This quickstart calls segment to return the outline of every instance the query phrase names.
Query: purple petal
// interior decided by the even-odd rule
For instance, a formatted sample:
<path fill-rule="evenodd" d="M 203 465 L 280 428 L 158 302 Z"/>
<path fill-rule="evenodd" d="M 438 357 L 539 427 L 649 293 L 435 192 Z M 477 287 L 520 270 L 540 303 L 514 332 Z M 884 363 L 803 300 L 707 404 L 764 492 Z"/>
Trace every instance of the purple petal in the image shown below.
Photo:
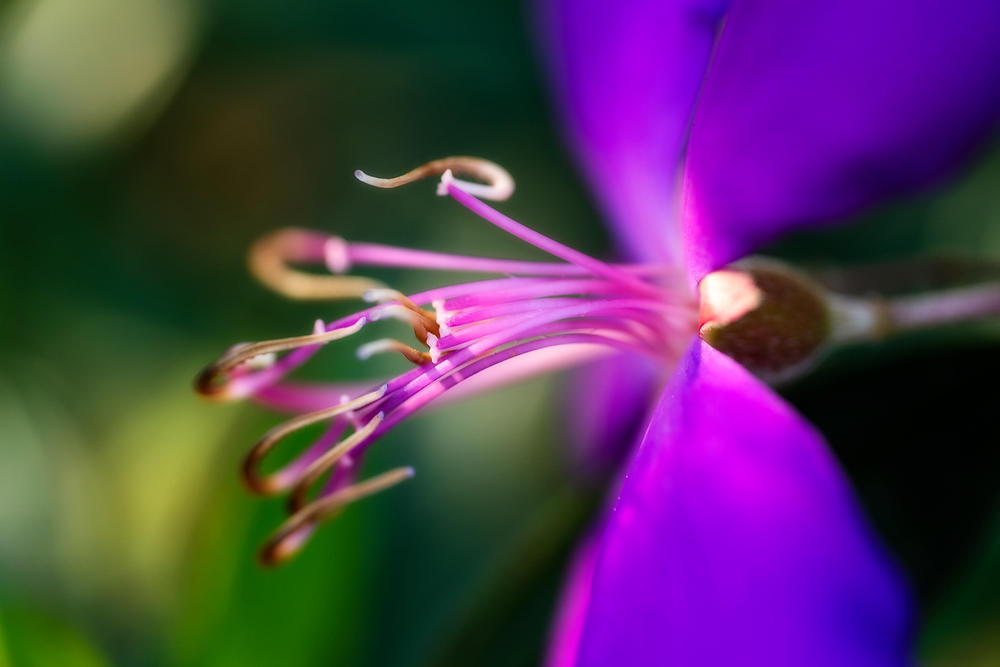
<path fill-rule="evenodd" d="M 646 418 L 654 405 L 656 394 L 664 382 L 663 372 L 658 365 L 639 355 L 621 354 L 597 361 L 571 374 L 568 401 L 569 440 L 572 445 L 575 462 L 587 473 L 604 471 L 615 468 L 623 459 L 629 448 L 637 442 Z"/>
<path fill-rule="evenodd" d="M 718 40 L 692 126 L 685 175 L 685 237 L 688 265 L 696 277 L 749 253 L 760 244 L 796 228 L 850 216 L 883 199 L 926 184 L 957 164 L 993 126 L 1000 107 L 1000 4 L 994 0 L 849 0 L 837 2 L 803 2 L 799 0 L 766 0 L 762 2 L 734 2 Z"/>
<path fill-rule="evenodd" d="M 568 133 L 580 162 L 625 251 L 642 260 L 680 259 L 680 242 L 676 224 L 680 158 L 695 98 L 702 81 L 718 25 L 728 0 L 645 0 L 609 2 L 602 0 L 544 0 L 542 18 L 546 52 Z"/>
<path fill-rule="evenodd" d="M 609 515 L 593 579 L 577 664 L 583 667 L 611 665 L 735 665 L 865 667 L 908 664 L 911 621 L 907 590 L 860 512 L 849 487 L 819 434 L 768 388 L 728 357 L 699 342 L 693 346 L 665 391 L 643 441 L 625 477 L 614 511 Z"/>

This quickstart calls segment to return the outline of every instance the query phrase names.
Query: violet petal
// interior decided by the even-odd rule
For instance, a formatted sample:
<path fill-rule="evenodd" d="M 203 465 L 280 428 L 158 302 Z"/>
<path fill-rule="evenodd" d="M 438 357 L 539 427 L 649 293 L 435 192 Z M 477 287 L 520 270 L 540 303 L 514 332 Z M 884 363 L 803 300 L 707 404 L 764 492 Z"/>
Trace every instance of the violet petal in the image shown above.
<path fill-rule="evenodd" d="M 679 162 L 693 107 L 727 0 L 646 0 L 610 2 L 603 0 L 545 0 L 542 10 L 543 47 L 569 138 L 621 245 L 634 259 L 680 261 L 680 239 L 677 228 L 678 208 Z"/>
<path fill-rule="evenodd" d="M 695 278 L 736 259 L 788 231 L 857 214 L 867 206 L 931 182 L 957 164 L 994 125 L 1000 106 L 1000 4 L 993 0 L 849 0 L 837 2 L 803 2 L 796 0 L 734 1 L 721 31 L 695 114 L 685 167 L 684 230 L 688 265 Z"/>
<path fill-rule="evenodd" d="M 625 479 L 613 511 L 604 520 L 606 527 L 593 579 L 577 664 L 581 666 L 630 665 L 736 665 L 861 667 L 909 664 L 912 613 L 906 587 L 865 520 L 840 469 L 819 434 L 772 391 L 729 358 L 699 341 L 693 345 L 665 391 Z"/>

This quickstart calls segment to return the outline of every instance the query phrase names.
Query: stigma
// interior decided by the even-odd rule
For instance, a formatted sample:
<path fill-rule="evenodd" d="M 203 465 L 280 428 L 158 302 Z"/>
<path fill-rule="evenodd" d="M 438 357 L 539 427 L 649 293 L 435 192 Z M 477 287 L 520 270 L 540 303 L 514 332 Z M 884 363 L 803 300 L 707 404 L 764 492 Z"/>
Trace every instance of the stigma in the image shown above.
<path fill-rule="evenodd" d="M 367 304 L 359 311 L 331 322 L 316 321 L 310 334 L 234 346 L 197 376 L 195 387 L 200 394 L 212 400 L 249 399 L 293 416 L 264 434 L 247 455 L 241 472 L 248 489 L 259 495 L 287 495 L 289 516 L 259 553 L 264 564 L 280 563 L 301 550 L 320 523 L 340 513 L 348 504 L 412 477 L 411 468 L 399 468 L 361 479 L 364 455 L 382 436 L 431 403 L 440 403 L 530 376 L 581 364 L 619 352 L 636 352 L 672 369 L 698 327 L 697 302 L 679 266 L 610 264 L 584 254 L 510 218 L 483 201 L 507 199 L 514 191 L 514 180 L 497 164 L 476 158 L 455 157 L 432 161 L 396 178 L 382 179 L 357 171 L 358 180 L 379 188 L 397 187 L 430 176 L 440 176 L 436 194 L 446 196 L 481 219 L 551 255 L 553 262 L 526 261 L 452 254 L 355 242 L 311 230 L 285 228 L 257 242 L 249 254 L 250 269 L 260 281 L 289 298 L 311 300 L 356 298 Z M 395 377 L 375 379 L 368 383 L 305 383 L 288 377 L 326 346 L 388 326 L 403 327 L 408 336 L 368 337 L 356 347 L 359 363 L 379 354 L 396 354 L 404 365 Z M 449 284 L 417 293 L 405 293 L 354 271 L 382 267 L 485 274 L 481 280 Z M 322 433 L 281 467 L 264 473 L 265 463 L 290 434 L 321 423 Z M 326 273 L 303 270 L 310 265 Z"/>

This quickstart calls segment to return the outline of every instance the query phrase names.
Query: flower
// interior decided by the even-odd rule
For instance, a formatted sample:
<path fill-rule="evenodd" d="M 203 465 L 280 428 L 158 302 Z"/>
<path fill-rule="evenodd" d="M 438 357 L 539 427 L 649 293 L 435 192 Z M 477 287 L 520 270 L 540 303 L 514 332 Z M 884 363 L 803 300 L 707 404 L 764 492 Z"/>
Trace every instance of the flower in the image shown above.
<path fill-rule="evenodd" d="M 571 568 L 548 659 L 551 665 L 889 665 L 909 662 L 913 619 L 905 583 L 866 522 L 821 436 L 753 373 L 705 340 L 774 372 L 809 360 L 823 340 L 802 346 L 804 327 L 783 325 L 764 338 L 798 354 L 742 356 L 718 341 L 789 293 L 812 304 L 796 275 L 765 267 L 723 268 L 779 234 L 840 219 L 941 176 L 962 159 L 993 122 L 1000 104 L 1000 24 L 991 3 L 945 4 L 942 0 L 834 3 L 550 0 L 543 7 L 546 47 L 571 142 L 631 264 L 608 264 L 582 254 L 512 220 L 481 201 L 509 197 L 514 182 L 496 165 L 467 157 L 438 160 L 397 179 L 358 178 L 387 188 L 441 173 L 439 193 L 562 261 L 555 263 L 515 262 L 360 244 L 305 230 L 287 230 L 262 240 L 251 253 L 254 272 L 277 290 L 301 299 L 363 295 L 373 306 L 296 338 L 238 346 L 204 371 L 196 384 L 203 395 L 221 398 L 247 397 L 298 415 L 264 435 L 247 458 L 244 477 L 255 492 L 290 492 L 291 516 L 263 549 L 265 561 L 279 561 L 300 549 L 317 524 L 352 501 L 410 477 L 405 467 L 357 482 L 363 453 L 380 435 L 435 398 L 457 396 L 541 370 L 625 351 L 591 371 L 584 411 L 597 450 L 645 412 L 652 391 L 659 394 L 610 508 L 584 540 Z M 401 320 L 414 330 L 420 349 L 389 338 L 361 346 L 359 357 L 395 350 L 415 365 L 411 370 L 376 386 L 296 384 L 283 378 L 324 345 L 386 318 Z M 404 266 L 499 273 L 507 276 L 405 295 L 366 278 L 302 274 L 291 263 L 317 263 L 340 275 L 357 266 Z M 330 423 L 322 436 L 288 466 L 265 476 L 259 463 L 287 434 L 317 421 Z"/>

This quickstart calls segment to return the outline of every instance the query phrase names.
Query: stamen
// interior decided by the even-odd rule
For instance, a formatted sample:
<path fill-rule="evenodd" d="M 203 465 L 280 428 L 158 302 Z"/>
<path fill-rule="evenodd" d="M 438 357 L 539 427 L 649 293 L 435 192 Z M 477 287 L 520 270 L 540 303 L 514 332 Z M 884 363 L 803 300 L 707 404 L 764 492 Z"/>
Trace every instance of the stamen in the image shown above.
<path fill-rule="evenodd" d="M 431 176 L 437 176 L 449 172 L 463 174 L 484 181 L 487 185 L 454 179 L 453 181 L 474 196 L 497 201 L 504 200 L 510 197 L 514 190 L 514 180 L 507 171 L 495 163 L 481 158 L 465 156 L 453 156 L 431 161 L 397 177 L 387 179 L 370 176 L 361 170 L 355 170 L 355 177 L 366 184 L 381 188 L 395 188 Z"/>
<path fill-rule="evenodd" d="M 626 285 L 642 294 L 659 294 L 658 290 L 630 273 L 623 271 L 552 239 L 516 221 L 484 203 L 463 188 L 451 177 L 448 171 L 442 177 L 442 186 L 451 197 L 477 215 L 514 236 L 558 258 L 586 269 L 595 275 Z"/>
<path fill-rule="evenodd" d="M 366 323 L 366 317 L 361 317 L 352 324 L 329 331 L 324 330 L 322 321 L 317 321 L 314 334 L 292 337 L 234 346 L 218 360 L 204 369 L 196 378 L 195 389 L 203 397 L 216 400 L 222 400 L 243 397 L 233 390 L 228 373 L 248 361 L 278 352 L 323 344 L 346 337 L 358 332 Z M 274 367 L 274 361 L 269 366 Z"/>
<path fill-rule="evenodd" d="M 300 551 L 320 522 L 339 513 L 346 504 L 394 485 L 414 474 L 411 468 L 400 468 L 353 485 L 368 447 L 410 415 L 447 393 L 449 398 L 468 390 L 591 359 L 613 350 L 638 352 L 673 365 L 698 322 L 690 288 L 677 270 L 660 266 L 607 264 L 530 229 L 479 200 L 508 198 L 514 187 L 510 174 L 494 163 L 472 157 L 451 157 L 433 161 L 393 179 L 380 179 L 356 171 L 357 179 L 374 186 L 392 188 L 432 175 L 442 175 L 438 193 L 448 195 L 485 220 L 565 262 L 527 262 L 445 254 L 347 242 L 337 237 L 292 229 L 265 238 L 251 251 L 251 267 L 263 282 L 294 298 L 361 297 L 372 306 L 327 326 L 318 321 L 314 334 L 236 347 L 203 372 L 196 383 L 201 394 L 216 398 L 255 395 L 260 402 L 292 411 L 311 410 L 272 428 L 254 445 L 243 463 L 243 477 L 252 491 L 268 495 L 290 490 L 288 504 L 291 515 L 261 550 L 261 561 L 274 565 Z M 338 385 L 309 386 L 281 380 L 326 343 L 353 334 L 369 322 L 392 318 L 407 323 L 427 352 L 390 338 L 367 342 L 356 349 L 360 360 L 385 352 L 397 352 L 415 365 L 370 392 L 351 398 L 366 389 L 355 387 L 342 396 Z M 450 285 L 408 295 L 368 279 L 316 276 L 292 268 L 292 264 L 325 265 L 333 274 L 343 274 L 355 266 L 393 266 L 508 274 L 503 278 Z M 328 419 L 324 432 L 276 472 L 261 473 L 262 461 L 287 435 Z M 456 180 L 452 172 L 467 175 L 483 183 Z M 276 352 L 295 350 L 278 358 Z"/>
<path fill-rule="evenodd" d="M 304 545 L 319 523 L 338 514 L 346 505 L 389 488 L 414 476 L 414 470 L 409 467 L 402 467 L 385 472 L 370 479 L 341 489 L 304 507 L 286 521 L 276 532 L 260 551 L 259 559 L 265 565 L 271 566 L 279 564 L 297 553 Z"/>
<path fill-rule="evenodd" d="M 288 474 L 280 472 L 267 475 L 260 475 L 259 467 L 263 460 L 276 444 L 288 435 L 309 425 L 345 414 L 367 406 L 382 398 L 386 392 L 386 386 L 382 385 L 379 389 L 333 407 L 297 416 L 269 430 L 254 446 L 245 458 L 243 466 L 243 478 L 249 488 L 253 491 L 262 495 L 273 495 L 289 488 L 298 482 L 298 479 L 291 479 Z"/>
<path fill-rule="evenodd" d="M 292 299 L 309 300 L 356 298 L 366 291 L 381 287 L 383 283 L 369 278 L 352 276 L 320 276 L 293 269 L 288 265 L 294 262 L 312 262 L 329 261 L 327 254 L 327 237 L 301 229 L 287 228 L 263 237 L 254 244 L 249 253 L 248 262 L 251 273 L 263 284 L 275 291 Z"/>

